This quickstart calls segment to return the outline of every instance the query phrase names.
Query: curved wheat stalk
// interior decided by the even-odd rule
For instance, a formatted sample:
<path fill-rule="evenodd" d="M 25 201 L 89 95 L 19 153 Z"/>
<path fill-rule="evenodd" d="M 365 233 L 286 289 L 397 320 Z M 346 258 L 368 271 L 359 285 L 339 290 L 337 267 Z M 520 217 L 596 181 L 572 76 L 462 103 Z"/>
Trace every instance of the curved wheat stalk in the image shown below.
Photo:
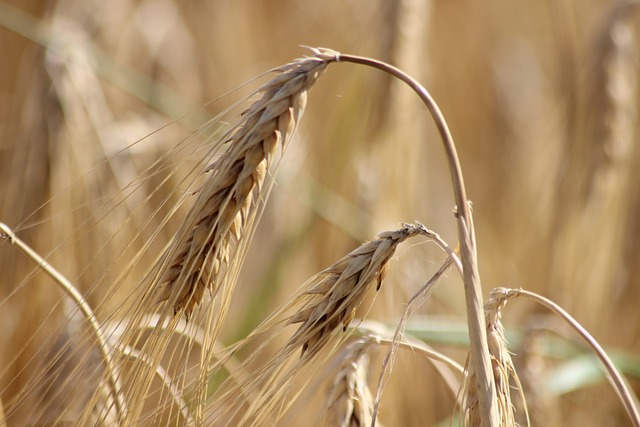
<path fill-rule="evenodd" d="M 505 305 L 509 299 L 521 297 L 526 297 L 544 306 L 564 321 L 577 332 L 598 358 L 605 369 L 609 380 L 625 409 L 631 421 L 634 426 L 640 426 L 640 411 L 638 407 L 638 401 L 637 397 L 631 388 L 626 383 L 623 377 L 619 372 L 610 358 L 598 342 L 593 337 L 582 325 L 560 306 L 554 302 L 538 294 L 522 289 L 496 288 L 491 292 L 496 298 L 500 298 Z"/>
<path fill-rule="evenodd" d="M 336 60 L 359 64 L 378 69 L 395 77 L 407 84 L 420 98 L 428 109 L 439 132 L 445 151 L 453 185 L 453 191 L 456 204 L 456 212 L 460 250 L 460 258 L 463 268 L 463 277 L 467 317 L 471 347 L 470 355 L 471 361 L 477 374 L 478 388 L 483 391 L 479 394 L 479 402 L 483 421 L 489 425 L 498 425 L 499 416 L 498 412 L 495 383 L 491 371 L 491 363 L 488 347 L 485 322 L 482 310 L 483 302 L 482 291 L 477 262 L 477 254 L 476 241 L 471 206 L 467 198 L 461 166 L 453 138 L 443 115 L 438 106 L 427 90 L 420 83 L 397 68 L 383 62 L 359 56 L 340 54 Z"/>
<path fill-rule="evenodd" d="M 5 238 L 34 261 L 54 280 L 73 301 L 75 305 L 84 316 L 91 327 L 95 337 L 97 345 L 106 368 L 106 378 L 109 385 L 117 413 L 120 417 L 126 410 L 126 405 L 121 392 L 121 385 L 118 379 L 118 369 L 114 362 L 110 346 L 89 304 L 80 293 L 66 277 L 59 272 L 24 242 L 16 236 L 14 232 L 5 224 L 0 222 L 0 238 Z"/>

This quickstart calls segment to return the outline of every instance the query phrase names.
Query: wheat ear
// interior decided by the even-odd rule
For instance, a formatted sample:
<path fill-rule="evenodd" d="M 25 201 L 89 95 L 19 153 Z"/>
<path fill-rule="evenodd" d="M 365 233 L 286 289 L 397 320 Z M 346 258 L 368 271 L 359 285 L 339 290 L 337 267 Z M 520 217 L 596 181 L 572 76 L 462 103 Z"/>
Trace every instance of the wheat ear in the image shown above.
<path fill-rule="evenodd" d="M 304 356 L 313 356 L 327 341 L 331 332 L 341 324 L 345 331 L 366 293 L 374 284 L 378 290 L 389 268 L 388 263 L 398 244 L 411 237 L 418 235 L 429 235 L 429 231 L 422 225 L 404 224 L 400 229 L 381 233 L 376 240 L 364 244 L 318 275 L 318 282 L 305 293 L 313 297 L 311 301 L 291 319 L 291 323 L 301 323 L 299 328 L 289 341 L 289 347 L 300 347 Z"/>
<path fill-rule="evenodd" d="M 295 393 L 287 395 L 294 378 L 302 369 L 311 368 L 322 360 L 321 354 L 326 349 L 332 350 L 348 335 L 337 330 L 345 331 L 368 292 L 380 287 L 388 270 L 390 261 L 398 245 L 410 237 L 428 234 L 423 225 L 404 224 L 402 228 L 381 233 L 375 240 L 364 243 L 328 268 L 317 274 L 304 285 L 286 306 L 256 328 L 249 337 L 242 342 L 241 347 L 259 337 L 270 336 L 269 340 L 252 353 L 244 362 L 249 366 L 256 364 L 260 367 L 248 374 L 242 372 L 234 376 L 234 384 L 227 389 L 221 388 L 216 400 L 223 401 L 238 394 L 242 395 L 243 402 L 234 399 L 234 403 L 215 415 L 216 420 L 236 418 L 244 403 L 250 404 L 236 425 L 244 426 L 267 420 L 271 416 L 280 416 L 293 404 L 297 397 Z M 283 325 L 299 325 L 297 329 L 280 348 L 275 355 L 270 354 L 266 344 L 287 329 Z M 245 402 L 244 397 L 252 393 L 251 402 Z M 300 379 L 304 384 L 311 379 L 306 377 Z M 219 364 L 214 369 L 221 369 L 223 365 Z"/>
<path fill-rule="evenodd" d="M 497 391 L 498 405 L 501 426 L 511 426 L 515 425 L 514 407 L 511 398 L 511 381 L 512 379 L 522 393 L 522 388 L 509 352 L 507 348 L 504 332 L 504 328 L 501 322 L 502 310 L 506 304 L 505 295 L 501 288 L 496 288 L 490 294 L 484 307 L 487 327 L 487 334 L 493 373 Z M 463 387 L 463 408 L 468 425 L 473 426 L 482 425 L 479 411 L 474 366 L 468 366 L 466 370 L 465 379 Z M 524 407 L 526 413 L 526 403 L 521 392 Z"/>
<path fill-rule="evenodd" d="M 640 86 L 638 74 L 638 35 L 635 29 L 640 2 L 634 1 L 614 2 L 594 45 L 588 50 L 593 54 L 586 78 L 580 87 L 585 88 L 578 111 L 577 133 L 564 144 L 564 151 L 558 165 L 558 183 L 554 210 L 557 214 L 547 236 L 553 244 L 550 255 L 552 284 L 576 284 L 575 293 L 568 289 L 567 294 L 573 293 L 571 304 L 579 310 L 576 314 L 588 316 L 601 309 L 604 301 L 614 302 L 608 287 L 601 285 L 615 275 L 624 261 L 629 227 L 634 227 L 634 221 L 628 216 L 633 203 L 628 196 L 636 189 L 634 161 L 637 157 L 636 144 L 638 137 L 638 93 Z M 607 322 L 599 322 L 598 327 L 605 331 Z M 598 229 L 598 239 L 593 239 L 591 232 Z"/>
<path fill-rule="evenodd" d="M 233 248 L 245 234 L 252 214 L 251 209 L 260 199 L 260 192 L 270 165 L 278 149 L 282 149 L 288 144 L 306 105 L 307 92 L 335 56 L 331 51 L 314 49 L 314 56 L 298 60 L 273 70 L 281 73 L 260 89 L 261 97 L 245 111 L 240 122 L 224 138 L 231 148 L 206 170 L 212 173 L 200 190 L 196 201 L 169 251 L 158 297 L 159 301 L 170 300 L 176 314 L 181 310 L 188 318 L 193 310 L 202 300 L 205 289 L 216 295 L 220 276 L 228 265 Z"/>
<path fill-rule="evenodd" d="M 334 427 L 370 427 L 374 408 L 372 395 L 367 384 L 367 373 L 369 362 L 368 352 L 375 339 L 365 337 L 350 344 L 345 351 L 345 355 L 339 367 L 339 371 L 330 387 L 326 425 Z"/>
<path fill-rule="evenodd" d="M 197 192 L 197 196 L 184 221 L 151 273 L 152 286 L 145 293 L 136 312 L 139 321 L 160 301 L 176 316 L 166 322 L 162 320 L 147 338 L 134 325 L 138 322 L 132 321 L 130 330 L 122 336 L 122 348 L 143 342 L 142 357 L 135 360 L 134 373 L 127 379 L 134 401 L 126 417 L 126 423 L 137 423 L 157 370 L 153 368 L 160 363 L 173 330 L 179 322 L 179 316 L 190 318 L 197 306 L 203 302 L 205 291 L 210 292 L 212 303 L 207 311 L 203 311 L 203 328 L 206 332 L 201 346 L 199 370 L 196 375 L 192 411 L 195 424 L 202 425 L 208 392 L 209 364 L 214 357 L 216 340 L 227 313 L 237 276 L 252 234 L 273 182 L 270 173 L 291 139 L 306 105 L 307 93 L 336 54 L 330 50 L 312 49 L 313 56 L 302 58 L 272 70 L 276 75 L 255 93 L 256 99 L 229 131 L 216 140 L 215 146 L 224 146 L 224 150 L 206 170 L 208 175 Z M 170 314 L 162 308 L 162 316 Z"/>

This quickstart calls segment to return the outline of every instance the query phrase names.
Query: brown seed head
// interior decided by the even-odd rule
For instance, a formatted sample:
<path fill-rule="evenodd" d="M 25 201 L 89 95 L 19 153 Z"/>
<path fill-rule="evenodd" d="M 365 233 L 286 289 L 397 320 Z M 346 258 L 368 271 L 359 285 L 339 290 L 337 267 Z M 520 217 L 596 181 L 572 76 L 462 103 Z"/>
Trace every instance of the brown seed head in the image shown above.
<path fill-rule="evenodd" d="M 368 352 L 374 341 L 366 338 L 356 341 L 348 346 L 338 374 L 335 378 L 330 390 L 326 425 L 344 427 L 369 427 L 371 423 L 374 405 L 372 396 L 367 383 L 367 373 L 369 362 Z"/>
<path fill-rule="evenodd" d="M 278 148 L 285 149 L 305 108 L 307 92 L 331 61 L 336 59 L 336 52 L 314 49 L 315 56 L 298 60 L 274 70 L 280 73 L 257 92 L 262 95 L 243 115 L 238 125 L 223 137 L 230 147 L 218 160 L 207 169 L 211 174 L 198 193 L 198 197 L 185 222 L 170 248 L 165 271 L 160 281 L 159 301 L 171 300 L 175 313 L 183 309 L 187 318 L 202 300 L 205 289 L 209 289 L 214 297 L 217 292 L 219 281 L 227 269 L 237 246 L 247 230 L 260 198 L 267 171 L 271 164 Z"/>
<path fill-rule="evenodd" d="M 302 323 L 288 344 L 292 346 L 301 346 L 304 354 L 308 350 L 310 356 L 316 353 L 319 348 L 324 345 L 332 332 L 341 324 L 345 330 L 353 318 L 367 291 L 374 285 L 378 290 L 389 268 L 388 263 L 398 245 L 408 238 L 419 234 L 426 235 L 428 230 L 422 225 L 405 224 L 401 229 L 381 233 L 376 240 L 365 243 L 319 274 L 314 286 L 305 293 L 312 297 L 308 304 L 290 319 L 290 323 Z"/>

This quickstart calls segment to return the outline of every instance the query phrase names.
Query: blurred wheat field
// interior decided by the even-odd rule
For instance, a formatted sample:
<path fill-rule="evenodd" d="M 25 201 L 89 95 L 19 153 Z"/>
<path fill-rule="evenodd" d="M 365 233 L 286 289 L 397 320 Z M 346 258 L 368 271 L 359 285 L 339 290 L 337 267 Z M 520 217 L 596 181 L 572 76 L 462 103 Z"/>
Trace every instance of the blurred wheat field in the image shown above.
<path fill-rule="evenodd" d="M 172 338 L 130 329 L 136 307 L 146 298 L 144 286 L 205 182 L 199 175 L 218 154 L 211 141 L 231 128 L 255 99 L 253 92 L 270 78 L 265 72 L 309 53 L 303 46 L 319 46 L 385 60 L 419 79 L 436 98 L 455 137 L 474 210 L 480 271 L 485 295 L 496 286 L 520 287 L 542 294 L 562 305 L 604 346 L 636 391 L 640 385 L 640 243 L 640 156 L 638 152 L 638 14 L 635 2 L 575 1 L 538 2 L 472 1 L 207 1 L 141 0 L 40 2 L 23 0 L 0 2 L 0 90 L 0 219 L 77 286 L 111 340 L 128 335 L 137 344 L 118 355 L 123 378 L 149 379 L 149 390 L 124 381 L 125 396 L 151 394 L 135 423 L 142 425 L 182 425 L 182 410 L 153 372 L 135 373 L 147 362 L 131 354 L 149 348 L 190 404 L 203 398 L 191 384 L 201 381 L 215 399 L 201 419 L 208 425 L 235 424 L 244 410 L 229 403 L 273 386 L 266 381 L 239 391 L 230 387 L 234 364 L 249 360 L 238 371 L 248 376 L 286 344 L 295 330 L 289 326 L 269 336 L 271 324 L 261 324 L 294 296 L 301 285 L 383 231 L 418 220 L 454 247 L 457 240 L 450 180 L 437 131 L 417 98 L 393 79 L 370 70 L 335 64 L 310 90 L 307 108 L 290 143 L 264 182 L 273 186 L 268 202 L 257 198 L 255 223 L 248 224 L 248 244 L 238 238 L 238 262 L 229 266 L 231 287 L 223 323 L 199 310 L 189 320 L 174 318 Z M 75 306 L 41 269 L 4 239 L 0 243 L 0 405 L 0 425 L 58 425 L 110 424 L 112 413 L 84 413 L 107 395 L 97 385 L 106 374 L 94 337 Z M 546 311 L 520 300 L 509 304 L 503 316 L 509 347 L 526 396 L 532 425 L 629 425 L 625 410 L 579 339 Z M 355 378 L 375 392 L 387 347 L 357 340 L 358 327 L 353 337 L 321 352 L 283 395 L 278 425 L 323 425 L 328 408 L 337 406 L 336 384 Z M 380 404 L 378 422 L 384 426 L 455 425 L 457 373 L 444 374 L 417 351 L 400 348 Z M 411 296 L 440 268 L 445 257 L 436 245 L 413 237 L 391 256 L 385 281 L 375 297 L 371 291 L 354 316 L 394 330 Z M 463 364 L 467 346 L 464 293 L 453 269 L 407 323 L 407 334 Z M 188 341 L 207 328 L 220 330 L 216 340 Z M 197 372 L 208 354 L 212 376 Z M 305 357 L 298 352 L 286 359 L 293 366 Z M 525 425 L 521 409 L 515 404 L 519 424 Z"/>

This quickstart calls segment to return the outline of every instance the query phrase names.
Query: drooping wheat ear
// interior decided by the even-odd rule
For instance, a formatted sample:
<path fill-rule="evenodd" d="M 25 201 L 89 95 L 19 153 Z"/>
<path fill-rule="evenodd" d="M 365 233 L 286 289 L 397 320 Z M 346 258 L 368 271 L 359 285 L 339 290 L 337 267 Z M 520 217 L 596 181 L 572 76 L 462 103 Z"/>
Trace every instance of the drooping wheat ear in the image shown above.
<path fill-rule="evenodd" d="M 372 395 L 367 384 L 367 374 L 369 363 L 369 357 L 368 353 L 375 339 L 366 337 L 354 342 L 348 346 L 338 372 L 330 389 L 326 425 L 334 427 L 370 427 L 374 407 Z"/>
<path fill-rule="evenodd" d="M 503 288 L 496 288 L 489 293 L 489 298 L 484 306 L 487 329 L 487 336 L 492 365 L 492 369 L 497 392 L 500 426 L 515 426 L 515 415 L 510 392 L 512 379 L 521 391 L 520 383 L 506 344 L 506 340 L 504 336 L 504 328 L 501 322 L 502 309 L 506 305 L 507 297 Z M 467 361 L 467 370 L 463 387 L 463 401 L 466 423 L 471 426 L 482 426 L 479 410 L 475 374 L 472 364 Z M 526 404 L 522 405 L 526 408 Z"/>
<path fill-rule="evenodd" d="M 282 149 L 287 145 L 304 110 L 308 91 L 336 54 L 328 50 L 313 49 L 314 56 L 301 59 L 276 69 L 280 74 L 260 89 L 261 97 L 244 113 L 240 123 L 224 137 L 230 148 L 213 164 L 207 169 L 212 174 L 201 188 L 198 197 L 173 245 L 167 258 L 165 272 L 161 279 L 161 286 L 158 297 L 160 301 L 170 300 L 176 313 L 183 310 L 187 318 L 201 301 L 205 289 L 209 289 L 214 297 L 218 289 L 216 285 L 218 277 L 228 265 L 231 249 L 244 235 L 252 213 L 252 209 L 260 199 L 260 192 L 270 165 L 278 149 Z"/>
<path fill-rule="evenodd" d="M 313 297 L 308 304 L 291 319 L 290 323 L 301 323 L 299 328 L 289 341 L 289 346 L 302 348 L 303 355 L 311 357 L 325 344 L 333 330 L 341 324 L 345 330 L 353 318 L 367 291 L 375 283 L 378 290 L 389 268 L 388 262 L 394 253 L 398 244 L 411 237 L 418 235 L 428 235 L 428 230 L 421 224 L 404 224 L 400 229 L 381 233 L 376 240 L 365 243 L 319 274 L 317 283 L 305 293 Z"/>
<path fill-rule="evenodd" d="M 408 238 L 418 235 L 427 235 L 427 229 L 420 224 L 403 224 L 402 228 L 381 233 L 376 240 L 364 243 L 331 266 L 310 279 L 285 307 L 263 322 L 241 345 L 247 344 L 256 338 L 268 336 L 272 338 L 289 329 L 282 326 L 301 324 L 274 356 L 264 345 L 253 352 L 244 362 L 252 367 L 246 371 L 250 374 L 240 373 L 234 377 L 234 384 L 230 385 L 230 391 L 221 386 L 219 396 L 213 396 L 217 400 L 224 401 L 232 396 L 256 391 L 249 402 L 243 397 L 216 415 L 215 422 L 234 419 L 242 409 L 241 419 L 235 425 L 242 426 L 275 423 L 272 417 L 282 415 L 294 403 L 297 397 L 290 389 L 292 382 L 303 369 L 315 369 L 322 361 L 321 352 L 335 348 L 348 335 L 336 333 L 339 328 L 345 331 L 368 292 L 380 287 L 389 267 L 389 262 L 399 244 Z M 305 385 L 311 377 L 297 378 Z M 244 404 L 250 405 L 246 410 Z"/>

